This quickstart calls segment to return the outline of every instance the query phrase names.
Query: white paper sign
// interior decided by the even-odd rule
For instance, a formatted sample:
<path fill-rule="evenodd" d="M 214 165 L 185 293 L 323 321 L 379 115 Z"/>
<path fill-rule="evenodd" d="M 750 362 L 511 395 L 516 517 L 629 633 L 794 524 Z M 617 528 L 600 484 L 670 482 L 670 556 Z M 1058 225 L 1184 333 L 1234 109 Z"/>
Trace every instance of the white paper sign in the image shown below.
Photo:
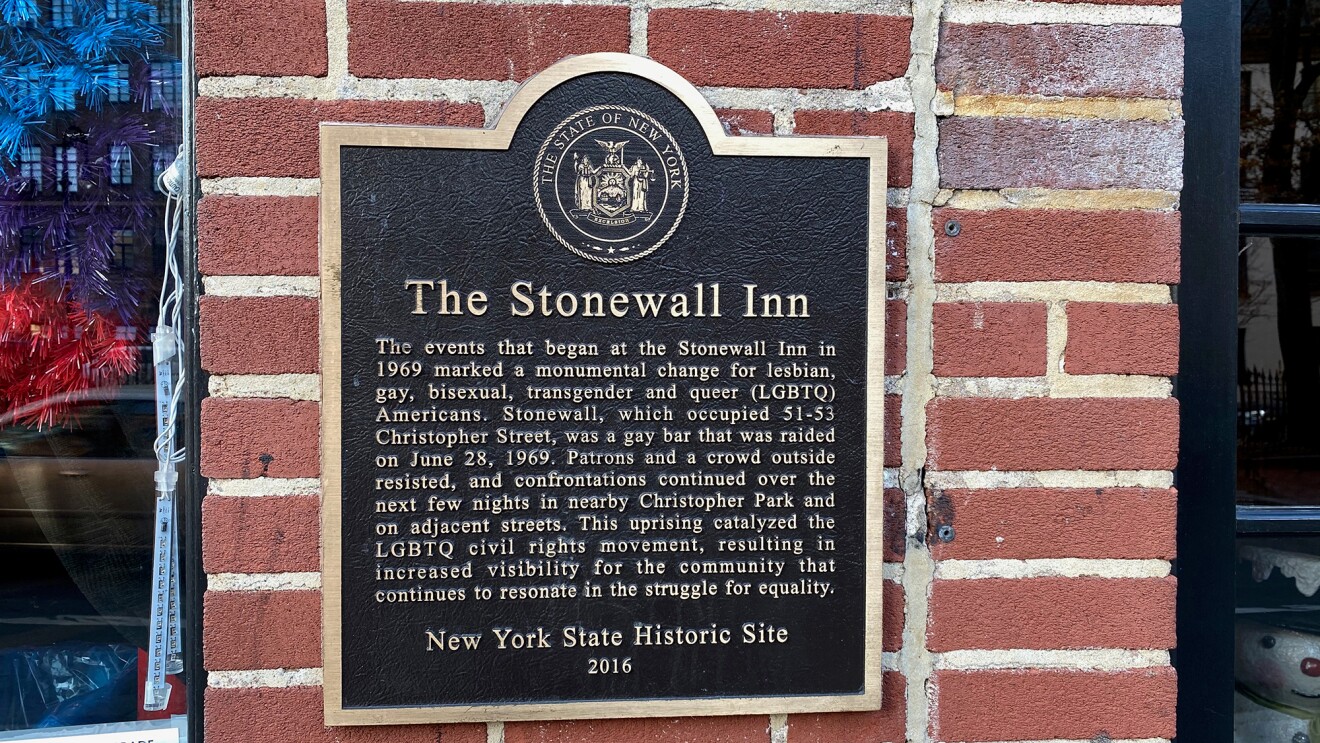
<path fill-rule="evenodd" d="M 178 728 L 155 728 L 141 730 L 79 735 L 69 735 L 53 737 L 28 738 L 41 743 L 179 743 L 180 739 Z"/>

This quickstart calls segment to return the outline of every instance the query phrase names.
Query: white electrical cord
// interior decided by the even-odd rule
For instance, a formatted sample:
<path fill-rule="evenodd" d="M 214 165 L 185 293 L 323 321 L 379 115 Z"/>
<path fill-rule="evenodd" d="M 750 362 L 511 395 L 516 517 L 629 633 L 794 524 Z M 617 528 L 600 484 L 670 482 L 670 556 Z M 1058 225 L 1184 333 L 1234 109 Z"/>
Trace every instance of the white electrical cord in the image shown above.
<path fill-rule="evenodd" d="M 162 349 L 181 359 L 184 349 L 183 341 L 179 333 L 182 326 L 182 280 L 179 267 L 178 240 L 182 224 L 183 213 L 182 196 L 184 155 L 181 147 L 176 159 L 159 178 L 160 189 L 166 194 L 165 212 L 166 230 L 166 261 L 159 302 L 159 312 L 155 337 L 167 337 L 173 349 Z M 176 463 L 183 461 L 185 453 L 181 447 L 171 455 L 166 454 L 174 445 L 178 409 L 181 401 L 184 372 L 180 363 L 177 383 L 168 402 L 167 428 L 159 432 L 154 444 L 158 462 L 172 461 Z M 154 361 L 158 364 L 169 359 L 171 354 L 164 357 L 155 356 Z"/>
<path fill-rule="evenodd" d="M 180 580 L 176 498 L 179 463 L 185 459 L 185 450 L 177 445 L 177 423 L 185 373 L 182 359 L 184 344 L 180 333 L 182 326 L 182 281 L 179 265 L 178 242 L 183 216 L 182 194 L 185 169 L 184 154 L 181 147 L 175 161 L 159 178 L 160 190 L 165 193 L 166 251 L 165 274 L 162 280 L 157 324 L 152 336 L 153 360 L 156 381 L 157 435 L 153 445 L 157 462 L 155 474 L 156 518 L 154 523 L 151 616 L 149 622 L 148 666 L 144 691 L 144 710 L 163 711 L 168 706 L 171 690 L 166 677 L 183 671 L 179 587 Z"/>

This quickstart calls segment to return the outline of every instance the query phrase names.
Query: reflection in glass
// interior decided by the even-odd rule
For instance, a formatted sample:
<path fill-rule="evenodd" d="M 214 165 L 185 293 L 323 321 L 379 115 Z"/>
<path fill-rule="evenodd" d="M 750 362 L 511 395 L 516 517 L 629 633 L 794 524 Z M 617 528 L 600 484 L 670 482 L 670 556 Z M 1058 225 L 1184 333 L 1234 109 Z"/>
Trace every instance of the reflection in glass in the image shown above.
<path fill-rule="evenodd" d="M 178 152 L 182 95 L 177 10 L 141 0 L 21 0 L 0 3 L 0 566 L 0 726 L 0 731 L 136 721 L 153 717 L 138 704 L 149 607 L 155 423 L 154 393 L 147 330 L 154 321 L 163 260 L 163 197 L 153 182 Z M 185 695 L 179 690 L 166 714 L 182 712 Z"/>
<path fill-rule="evenodd" d="M 1277 539 L 1239 540 L 1237 588 L 1238 600 L 1235 649 L 1235 743 L 1320 743 L 1320 596 L 1320 538 Z"/>
<path fill-rule="evenodd" d="M 1315 328 L 1320 322 L 1320 241 L 1314 236 L 1244 236 L 1241 245 L 1239 276 L 1238 421 L 1239 503 L 1250 505 L 1320 505 L 1320 343 Z M 1315 92 L 1320 77 L 1320 0 L 1244 0 L 1242 24 L 1241 200 L 1274 204 L 1320 204 L 1320 148 L 1316 147 L 1320 123 L 1320 105 Z"/>
<path fill-rule="evenodd" d="M 1245 237 L 1243 243 L 1239 272 L 1238 422 L 1238 503 L 1253 505 L 1320 505 L 1320 329 L 1320 240 L 1311 238 Z"/>
<path fill-rule="evenodd" d="M 1315 94 L 1315 85 L 1320 76 L 1320 47 L 1315 42 L 1316 23 L 1320 16 L 1320 0 L 1245 0 L 1243 5 L 1241 133 L 1241 197 L 1244 202 L 1281 203 L 1320 203 L 1320 174 L 1313 163 L 1320 154 L 1316 149 L 1316 132 L 1320 127 L 1320 109 Z"/>

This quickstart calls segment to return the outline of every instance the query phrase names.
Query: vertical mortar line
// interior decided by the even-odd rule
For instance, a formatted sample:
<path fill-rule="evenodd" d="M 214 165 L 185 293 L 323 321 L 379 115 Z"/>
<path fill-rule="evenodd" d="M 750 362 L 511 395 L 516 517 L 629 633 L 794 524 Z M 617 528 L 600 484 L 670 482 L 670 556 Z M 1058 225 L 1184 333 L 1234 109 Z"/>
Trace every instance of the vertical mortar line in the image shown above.
<path fill-rule="evenodd" d="M 349 56 L 348 35 L 349 28 L 347 0 L 326 0 L 327 51 L 328 55 L 327 86 L 332 93 L 346 89 L 350 83 L 349 77 L 348 54 Z"/>
<path fill-rule="evenodd" d="M 500 721 L 487 722 L 487 743 L 504 743 L 504 731 L 505 723 Z"/>
<path fill-rule="evenodd" d="M 774 714 L 769 717 L 769 737 L 770 743 L 788 743 L 788 723 L 786 714 Z"/>
<path fill-rule="evenodd" d="M 630 4 L 630 41 L 629 52 L 635 55 L 646 56 L 648 52 L 648 22 L 650 6 L 648 3 L 635 3 Z"/>
<path fill-rule="evenodd" d="M 1046 302 L 1047 312 L 1046 367 L 1047 396 L 1055 396 L 1057 385 L 1066 377 L 1064 367 L 1064 355 L 1067 338 L 1067 323 L 1065 299 L 1054 299 Z"/>
<path fill-rule="evenodd" d="M 795 110 L 793 104 L 791 103 L 776 104 L 771 110 L 773 123 L 772 130 L 775 135 L 791 135 L 795 133 L 796 124 L 795 121 Z"/>
<path fill-rule="evenodd" d="M 923 475 L 927 452 L 925 442 L 926 406 L 934 397 L 933 358 L 933 308 L 935 297 L 933 205 L 938 196 L 940 182 L 937 157 L 938 129 L 935 108 L 937 93 L 935 61 L 944 0 L 912 0 L 911 64 L 907 75 L 915 112 L 913 172 L 907 209 L 908 249 L 907 387 L 902 400 L 902 463 L 899 475 L 907 503 L 907 534 L 903 573 L 905 620 L 899 665 L 907 680 L 906 717 L 907 742 L 922 743 L 929 741 L 933 706 L 932 691 L 933 657 L 927 648 L 926 632 L 929 614 L 929 598 L 934 576 L 934 562 L 926 542 L 927 520 Z"/>

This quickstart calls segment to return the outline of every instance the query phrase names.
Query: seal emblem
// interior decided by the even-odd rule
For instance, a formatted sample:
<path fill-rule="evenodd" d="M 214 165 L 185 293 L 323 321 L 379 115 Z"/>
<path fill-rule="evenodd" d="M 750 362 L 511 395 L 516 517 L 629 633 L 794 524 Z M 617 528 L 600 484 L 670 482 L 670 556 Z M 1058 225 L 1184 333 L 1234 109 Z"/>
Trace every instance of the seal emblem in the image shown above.
<path fill-rule="evenodd" d="M 541 146 L 534 163 L 534 190 L 537 209 L 549 230 L 561 244 L 581 257 L 604 263 L 621 263 L 636 260 L 654 252 L 674 233 L 686 210 L 689 184 L 686 161 L 674 137 L 656 119 L 640 111 L 623 106 L 605 105 L 580 110 L 559 123 Z"/>

